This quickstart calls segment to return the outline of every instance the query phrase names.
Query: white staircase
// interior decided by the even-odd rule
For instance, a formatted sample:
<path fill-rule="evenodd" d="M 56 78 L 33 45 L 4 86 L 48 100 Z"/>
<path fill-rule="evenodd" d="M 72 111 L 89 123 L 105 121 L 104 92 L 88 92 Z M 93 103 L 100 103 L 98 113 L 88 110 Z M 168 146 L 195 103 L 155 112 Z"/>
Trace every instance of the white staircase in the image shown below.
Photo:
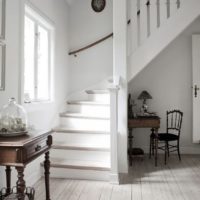
<path fill-rule="evenodd" d="M 163 50 L 180 34 L 200 15 L 200 1 L 198 0 L 139 0 L 131 0 L 130 13 L 131 22 L 131 26 L 129 29 L 129 60 L 128 77 L 128 81 L 130 81 L 141 71 Z M 147 5 L 148 1 L 150 3 Z M 140 11 L 138 16 L 138 11 Z"/>
<path fill-rule="evenodd" d="M 55 129 L 55 133 L 53 135 L 53 146 L 50 154 L 51 162 L 51 177 L 64 178 L 89 179 L 98 180 L 109 180 L 110 162 L 110 96 L 107 90 L 89 90 L 85 92 L 88 94 L 88 99 L 84 101 L 71 101 L 67 102 L 68 106 L 68 111 L 60 114 L 60 126 Z"/>
<path fill-rule="evenodd" d="M 60 114 L 60 126 L 56 128 L 53 137 L 53 147 L 51 151 L 51 176 L 61 178 L 93 179 L 96 180 L 109 180 L 111 176 L 112 181 L 118 183 L 118 163 L 119 155 L 117 154 L 118 136 L 118 88 L 110 88 L 112 105 L 110 109 L 110 96 L 108 90 L 86 90 L 88 96 L 87 100 L 75 100 L 67 102 L 68 106 L 68 111 Z M 128 44 L 129 48 L 128 52 L 129 56 L 128 81 L 135 77 L 143 69 L 171 42 L 200 15 L 200 0 L 129 0 L 129 17 L 132 21 L 128 31 L 129 39 Z M 120 76 L 120 74 L 115 74 Z"/>

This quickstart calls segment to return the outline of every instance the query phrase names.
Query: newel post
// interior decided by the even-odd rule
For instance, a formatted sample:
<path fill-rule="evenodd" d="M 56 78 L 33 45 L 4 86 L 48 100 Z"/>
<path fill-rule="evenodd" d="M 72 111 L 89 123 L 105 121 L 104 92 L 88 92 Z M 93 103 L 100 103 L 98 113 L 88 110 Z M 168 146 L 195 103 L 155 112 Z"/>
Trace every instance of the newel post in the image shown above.
<path fill-rule="evenodd" d="M 127 1 L 125 0 L 114 0 L 113 3 L 113 31 L 114 35 L 113 40 L 113 85 L 118 85 L 118 78 L 116 77 L 120 77 L 120 88 L 118 96 L 118 133 L 119 139 L 118 141 L 119 153 L 118 157 L 119 161 L 119 169 L 120 173 L 128 173 L 128 169 L 127 146 L 127 139 L 128 131 L 127 126 L 128 122 L 127 115 L 128 117 L 127 110 L 128 85 L 127 78 Z"/>
<path fill-rule="evenodd" d="M 117 86 L 112 86 L 108 88 L 110 92 L 110 136 L 111 154 L 111 163 L 110 178 L 110 182 L 114 184 L 119 184 L 119 179 L 118 160 L 118 95 L 119 87 Z"/>

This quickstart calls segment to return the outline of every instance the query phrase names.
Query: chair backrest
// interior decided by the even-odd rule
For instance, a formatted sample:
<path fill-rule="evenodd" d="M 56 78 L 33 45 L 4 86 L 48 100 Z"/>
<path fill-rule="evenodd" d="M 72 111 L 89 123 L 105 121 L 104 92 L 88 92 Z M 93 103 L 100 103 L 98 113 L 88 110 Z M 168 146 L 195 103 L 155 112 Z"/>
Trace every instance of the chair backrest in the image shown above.
<path fill-rule="evenodd" d="M 180 136 L 181 128 L 182 124 L 183 112 L 182 112 L 179 110 L 174 110 L 170 111 L 167 111 L 167 133 L 171 133 L 176 134 L 179 136 Z"/>

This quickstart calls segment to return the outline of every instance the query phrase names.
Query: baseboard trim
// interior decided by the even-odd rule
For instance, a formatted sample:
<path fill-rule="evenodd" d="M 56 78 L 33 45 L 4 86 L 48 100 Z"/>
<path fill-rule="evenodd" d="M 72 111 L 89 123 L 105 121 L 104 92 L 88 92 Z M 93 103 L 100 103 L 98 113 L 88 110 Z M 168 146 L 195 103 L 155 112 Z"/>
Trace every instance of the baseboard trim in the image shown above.
<path fill-rule="evenodd" d="M 37 172 L 32 172 L 30 176 L 30 173 L 26 178 L 27 186 L 33 186 L 42 176 L 41 175 L 41 171 L 39 170 L 35 171 Z"/>
<path fill-rule="evenodd" d="M 110 183 L 113 184 L 117 184 L 118 185 L 120 181 L 119 180 L 119 174 L 117 173 L 110 173 L 109 177 L 110 175 Z"/>

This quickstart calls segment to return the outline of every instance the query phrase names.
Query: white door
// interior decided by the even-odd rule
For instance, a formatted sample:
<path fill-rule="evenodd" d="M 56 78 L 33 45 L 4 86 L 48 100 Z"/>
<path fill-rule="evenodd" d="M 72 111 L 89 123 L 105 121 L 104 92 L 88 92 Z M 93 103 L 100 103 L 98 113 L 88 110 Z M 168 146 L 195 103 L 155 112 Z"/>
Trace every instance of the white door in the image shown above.
<path fill-rule="evenodd" d="M 200 35 L 193 35 L 192 38 L 192 48 L 193 66 L 193 87 L 192 85 L 193 107 L 193 143 L 200 143 L 200 89 L 199 91 L 200 85 Z"/>

